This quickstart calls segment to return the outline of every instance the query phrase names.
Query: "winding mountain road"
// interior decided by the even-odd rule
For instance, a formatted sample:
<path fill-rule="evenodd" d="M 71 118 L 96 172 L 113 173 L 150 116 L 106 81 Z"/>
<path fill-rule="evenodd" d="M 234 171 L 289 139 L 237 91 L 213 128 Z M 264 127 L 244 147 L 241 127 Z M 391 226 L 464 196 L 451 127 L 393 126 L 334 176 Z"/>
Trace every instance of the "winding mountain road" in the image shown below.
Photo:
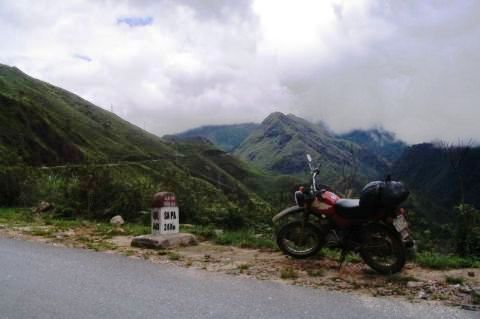
<path fill-rule="evenodd" d="M 320 319 L 359 318 L 414 318 L 431 319 L 478 318 L 479 313 L 464 311 L 452 308 L 409 303 L 400 301 L 324 291 L 319 289 L 311 289 L 205 272 L 199 270 L 182 268 L 171 265 L 159 265 L 126 257 L 77 249 L 60 248 L 31 242 L 0 238 L 0 318 L 164 318 L 315 318 Z"/>

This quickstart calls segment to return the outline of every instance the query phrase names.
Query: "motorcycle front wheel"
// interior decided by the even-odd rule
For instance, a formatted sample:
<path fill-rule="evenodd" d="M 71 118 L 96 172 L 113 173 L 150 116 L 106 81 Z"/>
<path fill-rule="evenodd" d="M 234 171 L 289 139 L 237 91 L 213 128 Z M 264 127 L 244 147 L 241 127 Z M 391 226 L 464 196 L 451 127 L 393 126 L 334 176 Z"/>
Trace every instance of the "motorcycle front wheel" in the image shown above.
<path fill-rule="evenodd" d="M 363 242 L 360 251 L 360 255 L 366 264 L 376 271 L 382 274 L 393 274 L 399 272 L 405 264 L 406 260 L 406 255 L 404 246 L 400 238 L 390 229 L 383 225 L 374 224 L 368 226 L 365 233 Z"/>
<path fill-rule="evenodd" d="M 324 237 L 321 231 L 317 227 L 310 223 L 306 223 L 302 230 L 302 223 L 299 221 L 295 221 L 284 225 L 279 231 L 277 235 L 277 245 L 284 253 L 295 258 L 306 258 L 317 254 L 324 244 Z"/>

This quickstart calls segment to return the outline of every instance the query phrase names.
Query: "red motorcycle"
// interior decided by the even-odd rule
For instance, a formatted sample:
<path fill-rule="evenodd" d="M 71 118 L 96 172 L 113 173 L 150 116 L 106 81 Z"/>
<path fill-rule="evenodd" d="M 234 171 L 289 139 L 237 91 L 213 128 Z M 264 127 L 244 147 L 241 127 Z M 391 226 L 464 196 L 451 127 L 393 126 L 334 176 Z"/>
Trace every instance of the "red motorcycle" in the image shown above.
<path fill-rule="evenodd" d="M 341 266 L 347 253 L 352 252 L 359 253 L 364 262 L 377 272 L 384 274 L 391 274 L 399 272 L 403 267 L 406 261 L 406 249 L 413 247 L 414 242 L 410 234 L 404 209 L 399 206 L 409 197 L 409 192 L 401 183 L 389 180 L 372 182 L 366 185 L 362 191 L 360 199 L 343 199 L 327 187 L 319 184 L 317 180 L 319 169 L 312 167 L 311 156 L 307 154 L 308 163 L 312 176 L 312 185 L 308 191 L 302 186 L 295 194 L 295 200 L 297 205 L 286 209 L 276 215 L 273 219 L 275 225 L 281 224 L 276 233 L 276 240 L 279 248 L 286 254 L 296 258 L 304 258 L 317 254 L 322 247 L 341 249 Z"/>

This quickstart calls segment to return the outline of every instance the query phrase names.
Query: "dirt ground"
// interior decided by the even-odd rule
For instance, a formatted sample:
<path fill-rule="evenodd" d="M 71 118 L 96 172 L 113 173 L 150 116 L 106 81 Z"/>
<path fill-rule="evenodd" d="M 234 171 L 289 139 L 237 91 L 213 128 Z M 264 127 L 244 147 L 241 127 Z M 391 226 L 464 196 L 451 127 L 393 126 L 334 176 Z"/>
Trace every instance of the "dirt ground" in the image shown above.
<path fill-rule="evenodd" d="M 131 247 L 130 244 L 133 237 L 121 235 L 121 229 L 113 236 L 95 234 L 90 227 L 83 227 L 52 234 L 48 232 L 48 225 L 43 233 L 38 227 L 34 229 L 27 227 L 8 227 L 0 224 L 0 236 L 25 240 L 37 241 L 58 246 L 85 248 L 112 254 L 119 254 L 160 264 L 172 263 L 182 267 L 191 267 L 212 272 L 220 272 L 233 275 L 280 282 L 295 285 L 393 298 L 399 298 L 413 302 L 423 302 L 456 306 L 472 310 L 480 310 L 476 295 L 480 290 L 480 269 L 435 270 L 422 268 L 409 262 L 401 273 L 390 276 L 378 275 L 362 262 L 347 262 L 340 268 L 337 260 L 325 256 L 304 260 L 296 260 L 283 255 L 277 251 L 259 250 L 217 245 L 204 241 L 195 246 L 181 247 L 169 250 L 154 250 Z"/>

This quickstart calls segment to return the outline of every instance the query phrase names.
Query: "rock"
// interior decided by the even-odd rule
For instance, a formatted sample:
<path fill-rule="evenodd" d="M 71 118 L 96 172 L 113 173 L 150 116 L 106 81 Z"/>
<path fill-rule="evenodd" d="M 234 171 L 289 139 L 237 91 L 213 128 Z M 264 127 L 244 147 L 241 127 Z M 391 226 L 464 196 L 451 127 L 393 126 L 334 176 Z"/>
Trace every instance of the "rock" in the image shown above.
<path fill-rule="evenodd" d="M 54 208 L 53 204 L 50 203 L 45 201 L 41 201 L 33 210 L 34 213 L 38 213 L 45 212 Z"/>
<path fill-rule="evenodd" d="M 469 277 L 475 277 L 475 272 L 471 271 L 470 271 L 467 273 Z"/>
<path fill-rule="evenodd" d="M 408 289 L 409 288 L 417 288 L 423 286 L 423 283 L 422 282 L 414 281 L 408 281 L 406 285 Z"/>
<path fill-rule="evenodd" d="M 458 288 L 460 292 L 468 294 L 472 293 L 473 290 L 470 287 L 466 286 L 462 286 Z"/>
<path fill-rule="evenodd" d="M 421 290 L 421 292 L 420 290 L 416 296 L 417 299 L 428 299 L 428 295 L 425 291 Z"/>
<path fill-rule="evenodd" d="M 123 219 L 120 215 L 115 215 L 117 216 L 112 217 L 110 221 L 111 224 L 114 225 L 122 225 L 124 224 L 124 220 Z"/>
<path fill-rule="evenodd" d="M 215 229 L 214 232 L 216 236 L 220 236 L 223 235 L 224 231 L 221 229 Z"/>
<path fill-rule="evenodd" d="M 134 237 L 131 243 L 131 246 L 135 247 L 155 249 L 163 249 L 176 247 L 181 246 L 197 245 L 198 242 L 194 235 L 187 233 L 174 233 L 176 234 L 154 235 L 145 235 Z"/>
<path fill-rule="evenodd" d="M 72 229 L 70 229 L 64 232 L 59 232 L 54 234 L 54 236 L 58 239 L 64 239 L 66 237 L 70 237 L 75 236 L 75 231 Z"/>

